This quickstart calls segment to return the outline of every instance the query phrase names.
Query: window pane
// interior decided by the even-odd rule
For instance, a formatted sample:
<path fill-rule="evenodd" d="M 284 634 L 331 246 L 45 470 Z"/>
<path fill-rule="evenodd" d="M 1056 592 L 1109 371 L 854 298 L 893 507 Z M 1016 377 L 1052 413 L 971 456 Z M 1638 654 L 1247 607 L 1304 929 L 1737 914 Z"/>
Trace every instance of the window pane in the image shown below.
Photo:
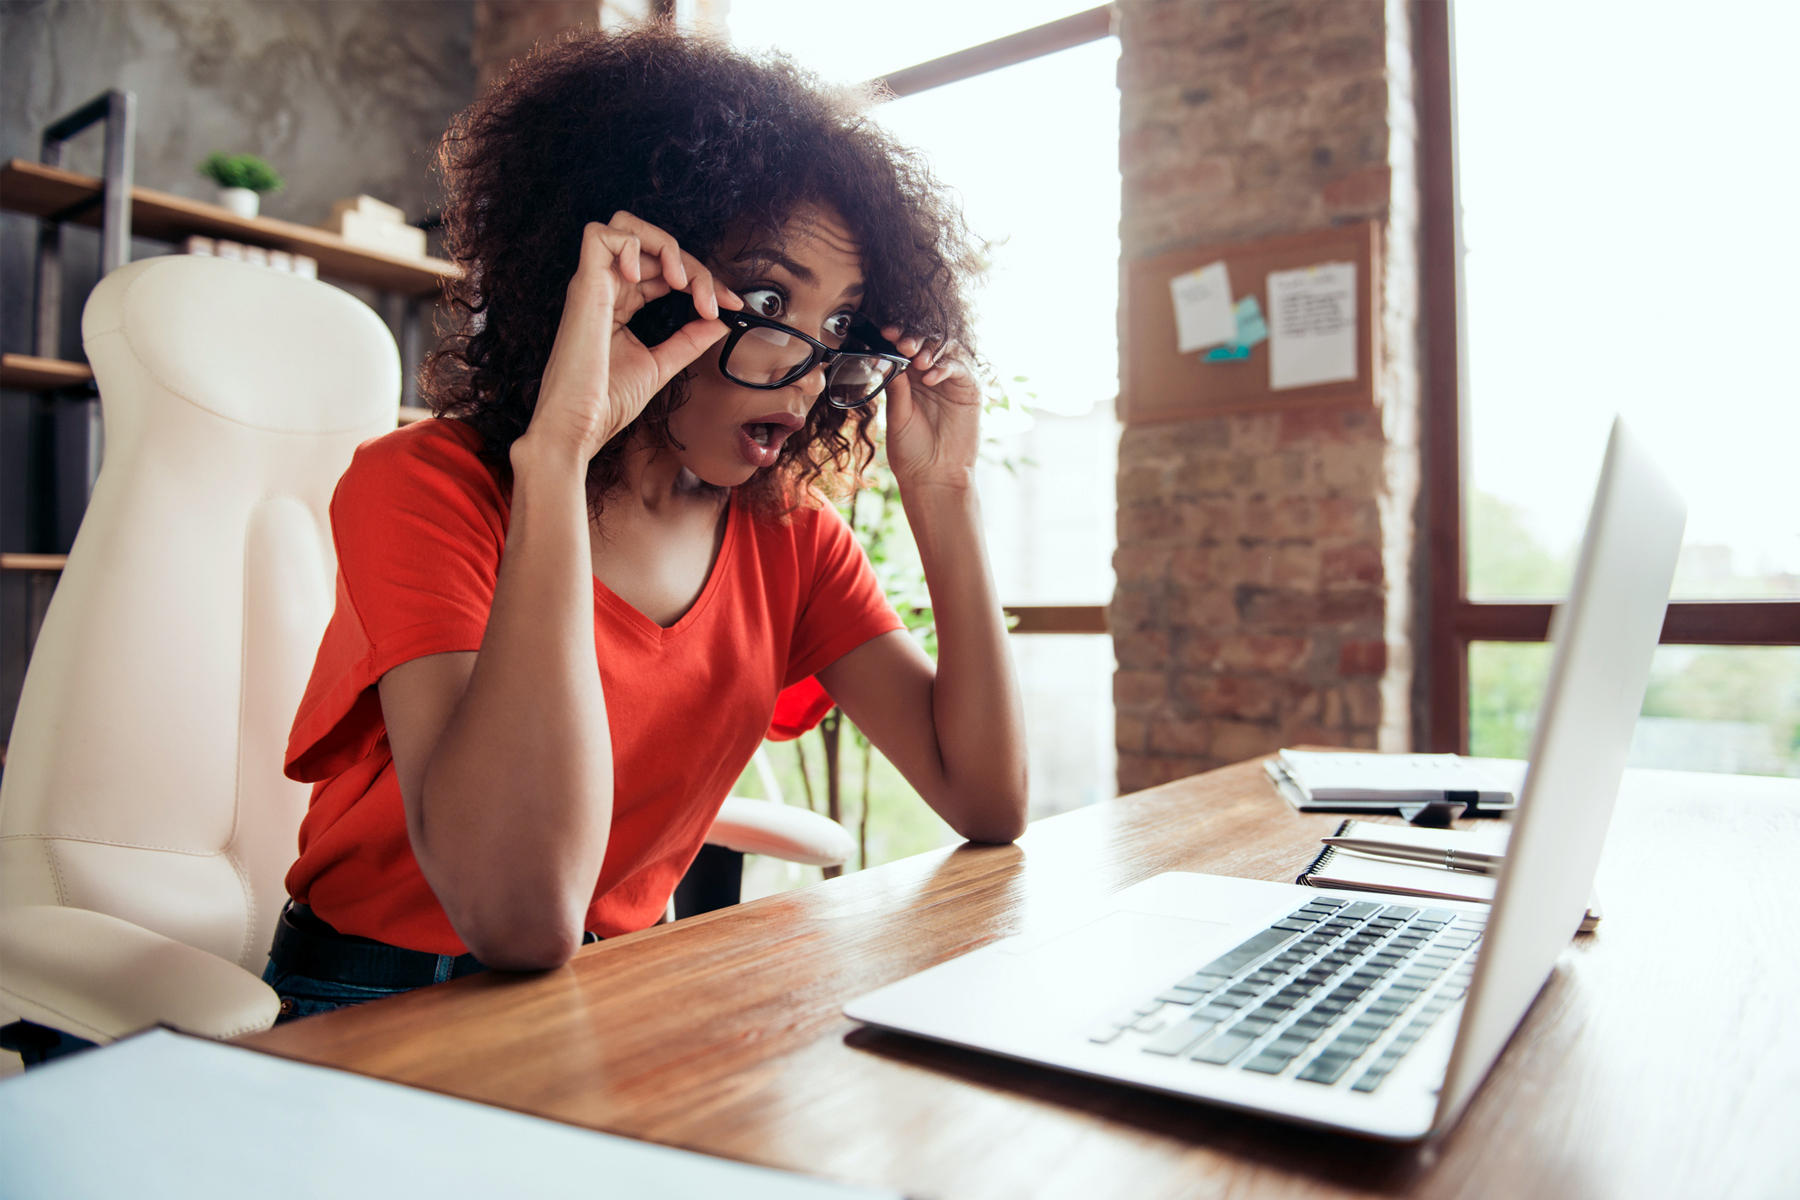
<path fill-rule="evenodd" d="M 1693 7 L 1659 0 L 1517 0 L 1508 4 L 1464 3 L 1455 7 L 1460 179 L 1465 216 L 1471 470 L 1469 515 L 1470 595 L 1558 595 L 1565 589 L 1612 415 L 1623 413 L 1687 496 L 1690 513 L 1677 597 L 1800 595 L 1800 492 L 1791 461 L 1800 439 L 1800 385 L 1791 350 L 1800 318 L 1800 241 L 1789 234 L 1800 169 L 1794 155 L 1772 149 L 1792 143 L 1791 48 L 1800 37 L 1800 8 L 1787 0 L 1743 0 L 1695 20 Z"/>
<path fill-rule="evenodd" d="M 1800 647 L 1663 646 L 1658 649 L 1628 762 L 1629 766 L 1745 774 L 1800 776 Z M 1551 649 L 1548 644 L 1484 643 L 1470 647 L 1471 753 L 1480 756 L 1526 758 L 1547 675 Z"/>

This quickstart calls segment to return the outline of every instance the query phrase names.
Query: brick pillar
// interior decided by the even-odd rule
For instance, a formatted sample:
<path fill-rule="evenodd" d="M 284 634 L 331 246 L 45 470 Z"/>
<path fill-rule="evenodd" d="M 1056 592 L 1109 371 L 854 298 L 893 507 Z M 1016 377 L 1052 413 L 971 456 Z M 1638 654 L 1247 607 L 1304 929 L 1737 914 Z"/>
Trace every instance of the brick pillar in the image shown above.
<path fill-rule="evenodd" d="M 1405 0 L 1123 0 L 1119 5 L 1123 254 L 1142 259 L 1187 246 L 1259 238 L 1372 218 L 1384 223 L 1382 332 L 1374 411 L 1298 410 L 1132 426 L 1119 446 L 1117 588 L 1112 606 L 1120 792 L 1126 792 L 1300 742 L 1395 750 L 1410 749 L 1418 444 L 1416 196 L 1410 26 Z"/>

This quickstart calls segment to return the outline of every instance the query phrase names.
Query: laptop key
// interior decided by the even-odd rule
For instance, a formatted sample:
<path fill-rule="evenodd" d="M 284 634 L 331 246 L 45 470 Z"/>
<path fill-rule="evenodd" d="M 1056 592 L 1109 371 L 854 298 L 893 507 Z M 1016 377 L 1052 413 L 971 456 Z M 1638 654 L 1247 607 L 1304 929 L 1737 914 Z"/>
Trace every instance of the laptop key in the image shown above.
<path fill-rule="evenodd" d="M 1243 1069 L 1268 1074 L 1278 1074 L 1285 1069 L 1292 1060 L 1291 1056 L 1283 1056 L 1266 1049 L 1243 1064 Z"/>
<path fill-rule="evenodd" d="M 1230 976 L 1257 959 L 1283 945 L 1294 936 L 1290 931 L 1278 929 L 1265 929 L 1200 969 L 1196 974 L 1219 974 Z"/>
<path fill-rule="evenodd" d="M 1183 1053 L 1216 1027 L 1217 1020 L 1202 1018 L 1196 1015 L 1169 1027 L 1161 1032 L 1143 1047 L 1144 1052 L 1172 1057 Z"/>
<path fill-rule="evenodd" d="M 1235 1029 L 1218 1035 L 1192 1056 L 1192 1060 L 1217 1065 L 1228 1065 L 1256 1040 L 1256 1036 L 1239 1032 Z"/>
<path fill-rule="evenodd" d="M 1156 1000 L 1163 1002 L 1185 1005 L 1195 1004 L 1203 994 L 1178 988 L 1172 988 L 1157 995 Z"/>
<path fill-rule="evenodd" d="M 1295 1077 L 1301 1080 L 1326 1084 L 1334 1084 L 1339 1080 L 1354 1060 L 1353 1057 L 1333 1055 L 1328 1052 L 1317 1057 Z"/>

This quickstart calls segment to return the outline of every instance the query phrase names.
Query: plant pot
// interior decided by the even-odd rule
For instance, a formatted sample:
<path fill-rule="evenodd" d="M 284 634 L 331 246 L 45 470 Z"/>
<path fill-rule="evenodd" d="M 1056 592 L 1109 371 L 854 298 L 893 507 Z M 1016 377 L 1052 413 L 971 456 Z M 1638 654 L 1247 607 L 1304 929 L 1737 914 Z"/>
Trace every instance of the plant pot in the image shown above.
<path fill-rule="evenodd" d="M 256 217 L 259 211 L 260 197 L 258 193 L 248 188 L 236 187 L 223 187 L 219 189 L 218 197 L 220 205 L 236 215 L 247 219 Z"/>

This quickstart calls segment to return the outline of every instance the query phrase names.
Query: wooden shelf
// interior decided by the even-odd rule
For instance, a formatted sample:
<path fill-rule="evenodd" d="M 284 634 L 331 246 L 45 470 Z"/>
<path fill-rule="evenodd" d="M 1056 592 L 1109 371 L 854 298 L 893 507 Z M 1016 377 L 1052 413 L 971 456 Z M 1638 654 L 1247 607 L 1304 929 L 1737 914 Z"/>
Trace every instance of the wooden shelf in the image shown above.
<path fill-rule="evenodd" d="M 271 218 L 241 218 L 216 205 L 142 187 L 132 188 L 133 235 L 178 243 L 193 235 L 227 239 L 310 256 L 318 261 L 321 275 L 406 295 L 437 295 L 445 281 L 460 277 L 460 268 L 447 260 L 390 254 L 356 245 L 324 230 Z M 100 224 L 102 180 L 95 177 L 14 158 L 0 168 L 0 208 L 40 218 L 68 214 L 64 219 L 94 227 Z"/>
<path fill-rule="evenodd" d="M 83 386 L 92 383 L 93 373 L 86 364 L 76 363 L 21 354 L 7 353 L 0 357 L 0 388 L 33 391 L 46 391 Z"/>
<path fill-rule="evenodd" d="M 0 553 L 0 571 L 61 572 L 66 565 L 67 555 L 57 554 Z"/>

